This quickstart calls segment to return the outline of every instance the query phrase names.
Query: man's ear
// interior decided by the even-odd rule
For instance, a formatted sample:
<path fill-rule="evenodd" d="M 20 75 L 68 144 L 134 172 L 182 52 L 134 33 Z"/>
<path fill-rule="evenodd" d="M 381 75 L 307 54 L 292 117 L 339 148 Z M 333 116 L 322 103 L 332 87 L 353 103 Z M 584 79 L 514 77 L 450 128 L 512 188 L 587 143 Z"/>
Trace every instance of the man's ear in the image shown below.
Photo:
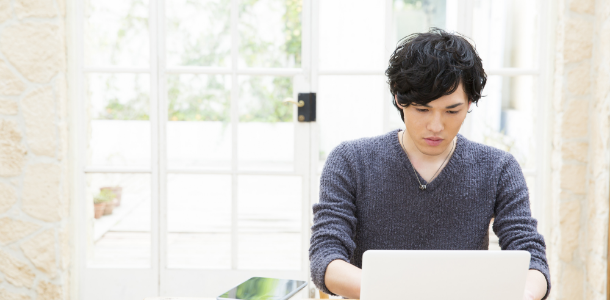
<path fill-rule="evenodd" d="M 472 101 L 468 101 L 468 107 L 467 112 L 471 112 L 470 108 L 472 103 Z"/>

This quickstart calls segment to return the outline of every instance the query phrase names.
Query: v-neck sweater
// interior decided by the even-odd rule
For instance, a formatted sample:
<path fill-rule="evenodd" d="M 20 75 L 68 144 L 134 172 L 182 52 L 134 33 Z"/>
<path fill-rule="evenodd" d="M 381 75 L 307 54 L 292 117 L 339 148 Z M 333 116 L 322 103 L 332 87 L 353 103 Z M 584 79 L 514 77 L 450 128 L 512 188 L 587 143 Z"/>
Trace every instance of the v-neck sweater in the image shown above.
<path fill-rule="evenodd" d="M 326 293 L 332 294 L 325 285 L 324 279 L 327 266 L 332 260 L 341 259 L 361 269 L 363 252 L 370 249 L 403 250 L 488 250 L 490 221 L 494 217 L 493 230 L 498 237 L 501 250 L 525 250 L 531 253 L 530 269 L 538 270 L 545 276 L 547 283 L 547 297 L 551 288 L 544 238 L 537 230 L 537 220 L 531 216 L 528 188 L 519 164 L 510 153 L 468 140 L 459 133 L 454 151 L 446 165 L 429 184 L 414 170 L 397 137 L 398 129 L 383 135 L 340 143 L 329 155 L 321 175 L 319 202 L 313 205 L 314 220 L 309 251 L 311 277 L 316 286 Z M 417 178 L 426 186 L 426 190 L 420 190 Z"/>

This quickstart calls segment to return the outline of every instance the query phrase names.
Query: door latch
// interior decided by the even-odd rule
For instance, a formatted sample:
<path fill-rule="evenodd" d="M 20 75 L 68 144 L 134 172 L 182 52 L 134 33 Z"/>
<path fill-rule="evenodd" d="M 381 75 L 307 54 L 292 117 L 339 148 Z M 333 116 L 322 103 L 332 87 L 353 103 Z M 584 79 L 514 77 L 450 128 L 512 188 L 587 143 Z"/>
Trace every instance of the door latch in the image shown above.
<path fill-rule="evenodd" d="M 298 93 L 298 101 L 299 103 L 303 102 L 303 105 L 298 107 L 298 122 L 316 122 L 316 93 Z"/>
<path fill-rule="evenodd" d="M 298 107 L 298 116 L 297 118 L 299 122 L 312 122 L 316 121 L 316 93 L 300 93 L 299 92 L 297 102 L 290 98 L 286 98 L 283 102 L 286 104 L 291 103 Z"/>

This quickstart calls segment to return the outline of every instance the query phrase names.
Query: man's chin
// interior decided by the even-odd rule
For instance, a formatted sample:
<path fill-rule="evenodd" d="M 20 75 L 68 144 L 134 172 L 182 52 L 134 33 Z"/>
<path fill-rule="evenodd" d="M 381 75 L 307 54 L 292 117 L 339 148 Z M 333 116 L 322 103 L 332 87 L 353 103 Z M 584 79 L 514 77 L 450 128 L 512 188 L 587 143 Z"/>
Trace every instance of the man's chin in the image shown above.
<path fill-rule="evenodd" d="M 418 150 L 423 154 L 429 156 L 436 156 L 440 155 L 445 152 L 448 146 L 443 144 L 436 146 L 431 146 L 424 143 L 423 145 L 418 145 Z"/>

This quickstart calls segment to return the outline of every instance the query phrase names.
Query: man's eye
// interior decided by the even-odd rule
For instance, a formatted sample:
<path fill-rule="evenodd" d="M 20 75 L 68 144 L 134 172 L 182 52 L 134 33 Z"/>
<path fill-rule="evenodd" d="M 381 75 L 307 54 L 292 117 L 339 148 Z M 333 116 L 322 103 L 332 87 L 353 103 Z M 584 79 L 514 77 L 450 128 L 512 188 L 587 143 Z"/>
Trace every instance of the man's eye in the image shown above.
<path fill-rule="evenodd" d="M 415 109 L 419 112 L 426 112 L 429 110 L 427 109 L 417 109 L 419 108 Z"/>
<path fill-rule="evenodd" d="M 448 113 L 452 114 L 456 114 L 460 111 L 448 111 Z"/>

